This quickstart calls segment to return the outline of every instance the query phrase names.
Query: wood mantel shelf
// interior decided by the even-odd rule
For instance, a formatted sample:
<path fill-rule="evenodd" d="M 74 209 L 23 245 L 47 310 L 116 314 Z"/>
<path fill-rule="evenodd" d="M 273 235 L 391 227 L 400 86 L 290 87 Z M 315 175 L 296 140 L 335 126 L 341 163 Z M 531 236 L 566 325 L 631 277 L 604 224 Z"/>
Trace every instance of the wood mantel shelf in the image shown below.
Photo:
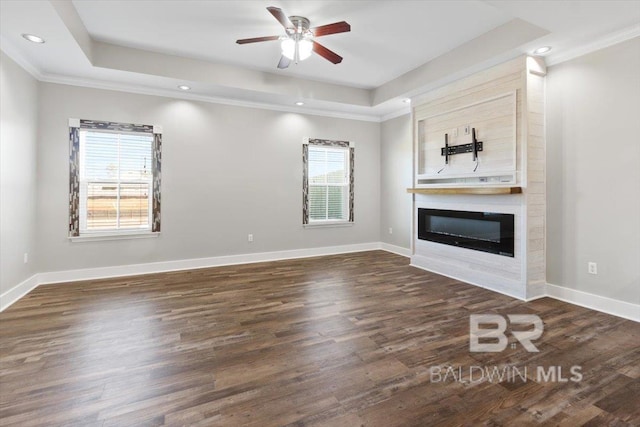
<path fill-rule="evenodd" d="M 408 188 L 406 192 L 416 194 L 438 194 L 442 195 L 451 194 L 465 194 L 488 195 L 514 194 L 518 194 L 522 193 L 522 187 L 439 187 L 437 188 Z"/>

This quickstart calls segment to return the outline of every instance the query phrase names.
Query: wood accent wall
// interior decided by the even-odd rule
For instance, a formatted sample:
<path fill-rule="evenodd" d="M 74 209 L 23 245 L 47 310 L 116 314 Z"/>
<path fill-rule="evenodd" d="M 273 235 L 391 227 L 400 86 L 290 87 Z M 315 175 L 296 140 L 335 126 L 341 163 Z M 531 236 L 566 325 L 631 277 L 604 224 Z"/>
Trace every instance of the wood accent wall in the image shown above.
<path fill-rule="evenodd" d="M 493 129 L 493 132 L 506 132 L 508 112 L 505 103 L 483 102 L 494 99 L 506 100 L 505 94 L 515 94 L 515 135 L 511 142 L 515 155 L 514 182 L 505 185 L 522 187 L 522 194 L 486 195 L 471 195 L 452 192 L 414 192 L 414 218 L 417 207 L 432 206 L 440 208 L 479 211 L 489 208 L 496 212 L 515 213 L 517 235 L 515 258 L 477 252 L 477 256 L 467 250 L 418 240 L 416 229 L 414 233 L 412 264 L 524 299 L 533 298 L 543 294 L 546 279 L 545 244 L 546 188 L 545 175 L 544 82 L 546 70 L 543 60 L 522 56 L 445 86 L 413 99 L 414 149 L 414 190 L 427 187 L 436 188 L 468 187 L 477 184 L 447 182 L 440 186 L 430 181 L 428 185 L 420 185 L 419 180 L 432 172 L 433 166 L 427 157 L 436 155 L 436 145 L 444 147 L 444 139 L 433 147 L 419 143 L 435 139 L 430 132 L 440 133 L 459 122 L 472 124 L 481 122 L 487 117 L 500 117 L 502 130 Z M 509 141 L 501 138 L 502 148 L 493 153 L 491 145 L 485 145 L 484 151 L 479 153 L 480 162 L 478 171 L 486 174 L 493 159 L 497 175 L 510 168 L 503 162 Z M 460 159 L 471 162 L 471 153 L 453 155 L 453 161 Z M 453 119 L 440 125 L 439 120 L 456 112 L 464 112 Z M 452 177 L 465 176 L 452 168 Z M 483 105 L 482 111 L 465 106 Z M 450 145 L 469 142 L 459 138 Z M 480 126 L 478 140 L 483 141 L 483 130 Z M 486 188 L 496 184 L 482 183 Z M 496 109 L 487 112 L 486 107 Z M 440 176 L 447 177 L 443 170 Z"/>
<path fill-rule="evenodd" d="M 511 93 L 516 93 L 515 124 L 512 119 L 510 105 L 505 106 L 505 112 L 495 108 L 493 114 L 502 117 L 503 123 L 492 126 L 491 131 L 513 134 L 510 127 L 516 126 L 515 142 L 512 137 L 500 138 L 503 145 L 495 150 L 491 143 L 485 144 L 485 151 L 480 153 L 480 164 L 476 174 L 469 170 L 470 176 L 493 172 L 501 172 L 515 169 L 517 173 L 522 170 L 522 142 L 524 137 L 522 133 L 523 105 L 525 95 L 523 89 L 523 80 L 526 76 L 525 57 L 521 57 L 430 92 L 415 99 L 413 113 L 415 128 L 414 139 L 416 146 L 415 168 L 416 174 L 415 186 L 419 188 L 418 177 L 422 172 L 432 172 L 428 169 L 421 171 L 420 156 L 425 157 L 429 153 L 419 152 L 424 149 L 419 143 L 421 139 L 426 140 L 428 146 L 432 144 L 428 129 L 425 135 L 420 135 L 419 122 L 434 117 L 456 110 L 460 111 L 456 124 L 450 122 L 450 126 L 461 126 L 465 124 L 481 124 L 483 120 L 475 109 L 466 107 L 504 96 Z M 507 166 L 499 160 L 505 153 L 511 153 L 515 148 L 515 166 L 511 161 Z M 471 153 L 454 155 L 451 162 L 459 164 L 465 157 L 471 158 Z M 453 145 L 470 142 L 459 133 L 458 138 L 459 142 L 454 142 Z M 481 140 L 486 129 L 476 126 Z M 451 175 L 460 176 L 459 169 L 453 166 Z M 446 167 L 439 175 L 446 178 L 449 172 Z M 514 184 L 520 185 L 520 178 L 517 174 Z M 438 147 L 444 145 L 444 138 L 439 144 L 435 143 Z M 433 129 L 443 135 L 443 129 Z"/>
<path fill-rule="evenodd" d="M 526 62 L 526 72 L 524 76 L 523 86 L 527 89 L 524 93 L 526 98 L 523 124 L 526 128 L 526 137 L 523 141 L 526 145 L 526 156 L 525 160 L 526 174 L 524 178 L 526 187 L 524 191 L 527 227 L 527 273 L 527 297 L 530 298 L 543 292 L 546 281 L 546 253 L 545 249 L 546 221 L 546 183 L 545 114 L 545 82 L 546 66 L 541 58 L 527 57 Z"/>
<path fill-rule="evenodd" d="M 418 119 L 419 133 L 419 146 L 418 173 L 426 177 L 435 178 L 462 176 L 474 173 L 475 163 L 472 158 L 472 152 L 449 156 L 449 163 L 445 166 L 445 158 L 440 152 L 445 143 L 445 134 L 447 134 L 449 146 L 455 146 L 472 142 L 472 136 L 463 132 L 465 125 L 476 129 L 478 141 L 483 141 L 484 146 L 478 157 L 479 162 L 476 174 L 500 172 L 514 172 L 516 168 L 516 90 L 507 93 L 478 101 L 461 108 Z"/>

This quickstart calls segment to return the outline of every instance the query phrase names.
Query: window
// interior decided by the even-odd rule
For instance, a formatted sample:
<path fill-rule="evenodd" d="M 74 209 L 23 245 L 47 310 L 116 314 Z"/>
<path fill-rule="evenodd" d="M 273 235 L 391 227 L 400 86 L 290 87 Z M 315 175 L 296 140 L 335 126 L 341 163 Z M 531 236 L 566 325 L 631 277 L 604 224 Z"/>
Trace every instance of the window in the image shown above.
<path fill-rule="evenodd" d="M 304 177 L 303 192 L 304 201 L 303 216 L 303 225 L 344 223 L 353 222 L 353 149 L 348 142 L 320 140 L 310 140 L 303 148 Z"/>
<path fill-rule="evenodd" d="M 153 126 L 130 125 L 107 122 L 97 122 L 80 120 L 77 127 L 70 126 L 71 152 L 70 237 L 98 237 L 108 235 L 122 235 L 160 232 L 160 156 L 161 134 L 153 131 Z"/>
<path fill-rule="evenodd" d="M 130 230 L 151 230 L 151 189 L 152 175 L 151 166 L 153 137 L 148 134 L 126 134 L 81 129 L 80 134 L 80 234 L 105 231 Z"/>
<path fill-rule="evenodd" d="M 347 220 L 348 190 L 349 185 L 348 168 L 348 148 L 309 146 L 309 221 Z"/>

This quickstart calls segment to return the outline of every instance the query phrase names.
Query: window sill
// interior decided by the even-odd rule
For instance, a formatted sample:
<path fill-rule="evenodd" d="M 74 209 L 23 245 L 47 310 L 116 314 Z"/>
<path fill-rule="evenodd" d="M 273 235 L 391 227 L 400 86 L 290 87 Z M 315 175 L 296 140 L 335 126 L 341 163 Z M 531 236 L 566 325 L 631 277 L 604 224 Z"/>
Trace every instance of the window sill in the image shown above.
<path fill-rule="evenodd" d="M 344 221 L 320 221 L 318 222 L 314 222 L 307 224 L 303 224 L 303 228 L 322 228 L 343 227 L 349 227 L 354 225 L 354 222 Z"/>
<path fill-rule="evenodd" d="M 89 242 L 102 241 L 121 240 L 140 239 L 155 238 L 159 237 L 160 232 L 152 232 L 147 231 L 143 232 L 117 233 L 98 233 L 78 236 L 76 237 L 69 237 L 68 239 L 72 242 Z"/>

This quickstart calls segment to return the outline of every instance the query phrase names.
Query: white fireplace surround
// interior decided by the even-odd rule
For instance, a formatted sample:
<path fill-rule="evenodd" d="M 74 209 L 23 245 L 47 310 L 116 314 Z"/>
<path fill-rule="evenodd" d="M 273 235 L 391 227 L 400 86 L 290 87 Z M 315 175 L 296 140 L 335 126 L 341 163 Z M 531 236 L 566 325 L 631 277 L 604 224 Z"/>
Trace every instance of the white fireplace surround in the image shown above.
<path fill-rule="evenodd" d="M 523 254 L 526 250 L 522 236 L 522 230 L 526 227 L 522 195 L 506 195 L 508 196 L 448 195 L 416 195 L 415 204 L 414 227 L 415 235 L 413 253 L 411 260 L 412 265 L 521 299 L 529 299 L 544 296 L 544 287 L 540 286 L 536 293 L 527 295 L 526 285 L 522 279 L 527 276 L 524 270 Z M 514 257 L 510 257 L 417 239 L 418 219 L 417 212 L 418 208 L 425 208 L 514 214 Z"/>
<path fill-rule="evenodd" d="M 544 296 L 546 283 L 545 240 L 546 202 L 544 108 L 544 77 L 547 71 L 541 59 L 523 56 L 435 90 L 417 99 L 413 111 L 414 137 L 414 192 L 413 214 L 412 265 L 520 299 L 529 300 Z M 514 215 L 514 258 L 510 257 L 418 239 L 417 212 L 419 208 L 505 213 Z M 446 140 L 453 146 L 467 143 L 470 128 L 476 128 L 483 143 L 483 151 L 479 153 L 476 163 L 481 168 L 460 176 L 459 170 L 468 170 L 473 164 L 470 151 L 448 158 L 442 156 L 442 147 Z M 514 194 L 468 194 L 470 188 L 497 188 L 511 185 L 521 192 Z M 487 177 L 510 173 L 513 179 L 505 183 Z M 447 194 L 437 194 L 428 190 L 452 189 L 457 187 L 460 191 Z M 425 168 L 435 172 L 426 183 L 422 173 Z"/>

